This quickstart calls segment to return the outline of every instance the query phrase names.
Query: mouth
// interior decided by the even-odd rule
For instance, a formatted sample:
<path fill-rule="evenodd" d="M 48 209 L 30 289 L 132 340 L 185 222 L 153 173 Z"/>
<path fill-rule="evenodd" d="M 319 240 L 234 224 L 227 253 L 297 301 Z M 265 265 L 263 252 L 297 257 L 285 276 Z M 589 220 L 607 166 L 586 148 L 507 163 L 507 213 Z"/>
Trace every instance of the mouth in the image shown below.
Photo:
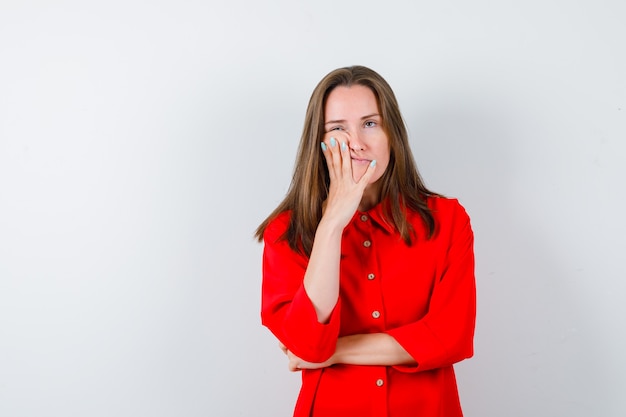
<path fill-rule="evenodd" d="M 367 164 L 371 163 L 371 160 L 367 159 L 352 157 L 351 156 L 351 160 L 356 163 L 359 164 Z"/>

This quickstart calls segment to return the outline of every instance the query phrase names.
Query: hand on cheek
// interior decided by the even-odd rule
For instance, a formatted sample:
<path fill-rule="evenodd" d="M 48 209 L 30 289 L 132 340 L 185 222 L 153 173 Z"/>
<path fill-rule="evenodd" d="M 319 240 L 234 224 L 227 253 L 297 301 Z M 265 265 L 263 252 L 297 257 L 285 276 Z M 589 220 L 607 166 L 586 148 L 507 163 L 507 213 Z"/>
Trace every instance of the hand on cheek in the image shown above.
<path fill-rule="evenodd" d="M 354 178 L 353 165 L 345 134 L 333 131 L 326 135 L 325 141 L 320 144 L 327 164 L 330 178 L 330 187 L 324 216 L 334 221 L 340 227 L 345 227 L 357 210 L 365 189 L 376 170 L 376 160 L 364 165 L 364 172 L 358 179 Z"/>

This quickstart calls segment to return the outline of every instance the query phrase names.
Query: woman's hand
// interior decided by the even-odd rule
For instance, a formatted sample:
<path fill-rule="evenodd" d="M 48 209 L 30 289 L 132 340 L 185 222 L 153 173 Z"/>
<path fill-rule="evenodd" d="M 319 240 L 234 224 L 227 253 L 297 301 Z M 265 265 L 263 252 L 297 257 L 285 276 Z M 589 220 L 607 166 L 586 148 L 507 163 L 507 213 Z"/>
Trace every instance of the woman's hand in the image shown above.
<path fill-rule="evenodd" d="M 279 346 L 283 352 L 287 355 L 288 359 L 288 367 L 290 371 L 295 372 L 300 371 L 304 369 L 318 369 L 327 367 L 332 365 L 331 360 L 332 358 L 325 362 L 321 363 L 314 363 L 305 361 L 298 357 L 288 350 L 286 346 L 279 341 Z"/>
<path fill-rule="evenodd" d="M 340 131 L 333 131 L 326 134 L 321 146 L 328 168 L 330 180 L 330 187 L 328 197 L 325 203 L 324 220 L 331 221 L 334 226 L 344 229 L 358 208 L 363 196 L 364 191 L 375 171 L 376 161 L 372 161 L 361 178 L 356 182 L 353 177 L 352 164 L 347 134 Z"/>

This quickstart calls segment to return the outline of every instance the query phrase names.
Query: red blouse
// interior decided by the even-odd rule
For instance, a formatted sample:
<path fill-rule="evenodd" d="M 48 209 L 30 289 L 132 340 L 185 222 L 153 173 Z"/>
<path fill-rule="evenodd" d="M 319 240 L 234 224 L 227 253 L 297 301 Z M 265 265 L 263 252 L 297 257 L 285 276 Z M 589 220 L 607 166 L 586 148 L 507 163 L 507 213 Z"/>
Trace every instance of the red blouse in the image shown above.
<path fill-rule="evenodd" d="M 323 362 L 333 354 L 338 336 L 366 333 L 388 333 L 418 362 L 416 366 L 362 366 L 338 364 L 322 369 L 302 371 L 302 385 L 294 413 L 294 417 L 348 417 L 352 416 L 425 417 L 453 417 L 462 416 L 453 367 L 455 363 L 472 356 L 476 306 L 473 245 L 473 234 L 468 216 L 457 200 L 431 196 L 428 202 L 437 224 L 434 236 L 427 241 L 426 231 L 420 216 L 412 211 L 406 216 L 418 234 L 412 246 L 408 246 L 384 219 L 381 204 L 366 212 L 357 212 L 343 232 L 340 267 L 340 298 L 327 324 L 319 323 L 313 306 L 304 289 L 303 280 L 309 257 L 293 252 L 285 240 L 278 239 L 287 229 L 290 216 L 289 212 L 282 213 L 268 225 L 264 236 L 262 307 L 262 323 L 297 356 L 309 362 Z"/>

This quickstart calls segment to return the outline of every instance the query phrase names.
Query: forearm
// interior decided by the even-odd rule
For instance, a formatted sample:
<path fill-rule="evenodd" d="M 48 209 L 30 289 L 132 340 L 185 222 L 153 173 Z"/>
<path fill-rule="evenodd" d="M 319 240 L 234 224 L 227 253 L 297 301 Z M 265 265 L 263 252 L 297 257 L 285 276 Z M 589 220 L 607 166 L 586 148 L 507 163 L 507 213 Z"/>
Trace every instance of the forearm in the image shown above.
<path fill-rule="evenodd" d="M 341 240 L 343 228 L 334 225 L 327 221 L 322 220 L 318 227 L 307 269 L 304 278 L 304 286 L 307 294 L 316 310 L 318 321 L 323 324 L 328 320 L 337 302 L 339 295 L 339 271 L 341 248 Z"/>
<path fill-rule="evenodd" d="M 360 334 L 341 337 L 338 339 L 335 352 L 327 361 L 316 363 L 305 361 L 288 350 L 286 346 L 280 344 L 281 348 L 288 358 L 288 366 L 291 371 L 298 371 L 304 369 L 319 369 L 339 364 L 354 365 L 374 365 L 383 366 L 406 365 L 416 365 L 416 362 L 393 337 L 383 333 L 374 333 L 372 334 Z"/>
<path fill-rule="evenodd" d="M 374 333 L 370 334 L 360 334 L 342 337 L 338 339 L 336 350 L 330 361 L 334 364 L 369 365 L 381 365 L 385 366 L 402 365 L 414 365 L 417 363 L 398 342 L 390 335 L 383 333 Z"/>

